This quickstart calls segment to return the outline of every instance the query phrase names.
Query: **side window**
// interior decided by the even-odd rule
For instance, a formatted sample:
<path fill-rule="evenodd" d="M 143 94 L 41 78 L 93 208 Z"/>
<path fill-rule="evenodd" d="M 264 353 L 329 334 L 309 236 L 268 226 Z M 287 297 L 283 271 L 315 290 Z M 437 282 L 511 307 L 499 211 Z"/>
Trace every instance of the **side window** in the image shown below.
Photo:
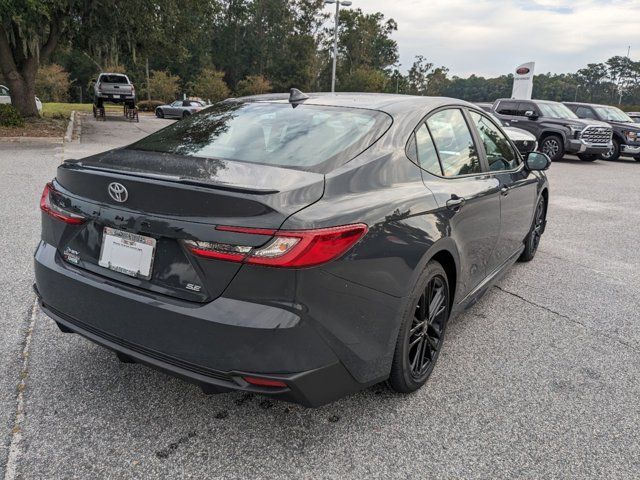
<path fill-rule="evenodd" d="M 575 111 L 576 115 L 580 118 L 596 119 L 596 117 L 593 111 L 589 108 L 580 106 Z"/>
<path fill-rule="evenodd" d="M 417 155 L 420 166 L 425 170 L 436 175 L 442 175 L 442 172 L 435 147 L 431 136 L 426 125 L 422 124 L 416 132 L 415 138 L 416 136 Z"/>
<path fill-rule="evenodd" d="M 8 96 L 9 94 L 9 93 L 8 89 L 2 86 L 0 86 L 0 95 L 4 96 Z"/>
<path fill-rule="evenodd" d="M 479 156 L 470 131 L 461 110 L 457 109 L 447 109 L 435 113 L 426 121 L 431 133 L 440 158 L 442 168 L 444 176 L 453 176 L 478 173 L 482 172 Z"/>
<path fill-rule="evenodd" d="M 518 105 L 517 112 L 517 116 L 527 117 L 525 115 L 527 111 L 531 111 L 537 114 L 537 110 L 534 104 L 530 102 L 520 102 Z"/>
<path fill-rule="evenodd" d="M 497 108 L 497 113 L 505 115 L 518 115 L 517 110 L 517 102 L 509 101 L 500 101 Z"/>
<path fill-rule="evenodd" d="M 470 113 L 472 120 L 476 127 L 482 140 L 486 153 L 490 171 L 510 170 L 518 167 L 518 157 L 507 138 L 498 129 L 487 117 L 476 112 L 471 111 Z"/>

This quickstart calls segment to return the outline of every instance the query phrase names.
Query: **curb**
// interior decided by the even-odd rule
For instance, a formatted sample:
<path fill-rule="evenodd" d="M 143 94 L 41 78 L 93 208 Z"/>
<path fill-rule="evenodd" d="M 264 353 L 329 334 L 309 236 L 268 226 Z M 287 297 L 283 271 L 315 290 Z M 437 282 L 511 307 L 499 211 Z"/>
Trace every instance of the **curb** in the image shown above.
<path fill-rule="evenodd" d="M 58 144 L 63 143 L 63 138 L 59 137 L 31 137 L 26 136 L 22 137 L 0 137 L 0 144 L 9 143 L 26 143 L 49 144 L 53 143 Z"/>
<path fill-rule="evenodd" d="M 66 133 L 63 140 L 66 144 L 67 143 L 71 142 L 73 138 L 73 134 L 75 126 L 76 116 L 76 111 L 72 111 L 70 115 L 70 120 L 67 127 Z"/>

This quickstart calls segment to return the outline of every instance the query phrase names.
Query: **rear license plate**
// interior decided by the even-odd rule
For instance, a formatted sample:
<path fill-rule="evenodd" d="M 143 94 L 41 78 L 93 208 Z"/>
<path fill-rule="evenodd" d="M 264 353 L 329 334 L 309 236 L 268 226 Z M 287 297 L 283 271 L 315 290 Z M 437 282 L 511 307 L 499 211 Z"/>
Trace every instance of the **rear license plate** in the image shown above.
<path fill-rule="evenodd" d="M 114 271 L 138 278 L 149 279 L 151 276 L 156 244 L 156 239 L 115 229 L 106 226 L 103 231 L 103 236 L 101 250 L 99 260 L 99 265 Z"/>
<path fill-rule="evenodd" d="M 120 95 L 119 94 L 115 94 L 111 96 L 113 96 L 113 98 L 119 99 L 120 97 Z"/>

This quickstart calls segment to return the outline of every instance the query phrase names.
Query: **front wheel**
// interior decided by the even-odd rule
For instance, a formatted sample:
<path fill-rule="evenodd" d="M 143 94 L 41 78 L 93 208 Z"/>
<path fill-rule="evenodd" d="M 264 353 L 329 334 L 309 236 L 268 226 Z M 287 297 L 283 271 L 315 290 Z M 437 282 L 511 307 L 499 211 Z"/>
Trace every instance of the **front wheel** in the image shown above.
<path fill-rule="evenodd" d="M 521 262 L 526 262 L 530 261 L 534 258 L 538 248 L 541 237 L 545 227 L 546 213 L 546 204 L 544 196 L 541 196 L 537 204 L 531 229 L 524 241 L 525 248 L 518 260 Z"/>
<path fill-rule="evenodd" d="M 417 390 L 425 384 L 435 365 L 443 342 L 446 325 L 449 317 L 450 295 L 447 276 L 441 264 L 436 261 L 430 261 L 421 277 L 417 288 L 413 293 L 411 303 L 403 318 L 397 341 L 388 384 L 395 391 L 401 393 L 409 393 Z"/>
<path fill-rule="evenodd" d="M 612 161 L 618 160 L 620 156 L 620 143 L 615 137 L 612 141 L 612 148 L 605 153 L 601 154 L 601 157 L 603 160 Z"/>
<path fill-rule="evenodd" d="M 157 108 L 155 112 L 157 118 L 164 118 L 164 114 L 162 110 L 163 109 Z"/>
<path fill-rule="evenodd" d="M 588 162 L 592 162 L 599 159 L 600 157 L 599 155 L 595 154 L 579 154 L 577 155 L 580 160 Z"/>
<path fill-rule="evenodd" d="M 549 135 L 543 139 L 540 145 L 540 151 L 548 155 L 553 162 L 557 161 L 562 159 L 564 155 L 564 145 L 563 140 L 559 136 L 553 135 Z"/>

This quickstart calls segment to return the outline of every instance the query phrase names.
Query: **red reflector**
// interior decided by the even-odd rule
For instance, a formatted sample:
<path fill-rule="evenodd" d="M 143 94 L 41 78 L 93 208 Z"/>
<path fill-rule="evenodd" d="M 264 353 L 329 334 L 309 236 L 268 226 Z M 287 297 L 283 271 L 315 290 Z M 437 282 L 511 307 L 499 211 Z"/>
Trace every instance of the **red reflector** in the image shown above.
<path fill-rule="evenodd" d="M 85 219 L 81 216 L 64 210 L 60 207 L 52 203 L 51 196 L 56 191 L 51 183 L 47 183 L 44 188 L 40 202 L 40 208 L 45 213 L 68 224 L 78 225 L 84 223 Z"/>
<path fill-rule="evenodd" d="M 287 387 L 286 383 L 281 381 L 254 377 L 244 376 L 243 379 L 248 383 L 253 385 L 260 386 L 279 388 L 283 388 Z"/>

